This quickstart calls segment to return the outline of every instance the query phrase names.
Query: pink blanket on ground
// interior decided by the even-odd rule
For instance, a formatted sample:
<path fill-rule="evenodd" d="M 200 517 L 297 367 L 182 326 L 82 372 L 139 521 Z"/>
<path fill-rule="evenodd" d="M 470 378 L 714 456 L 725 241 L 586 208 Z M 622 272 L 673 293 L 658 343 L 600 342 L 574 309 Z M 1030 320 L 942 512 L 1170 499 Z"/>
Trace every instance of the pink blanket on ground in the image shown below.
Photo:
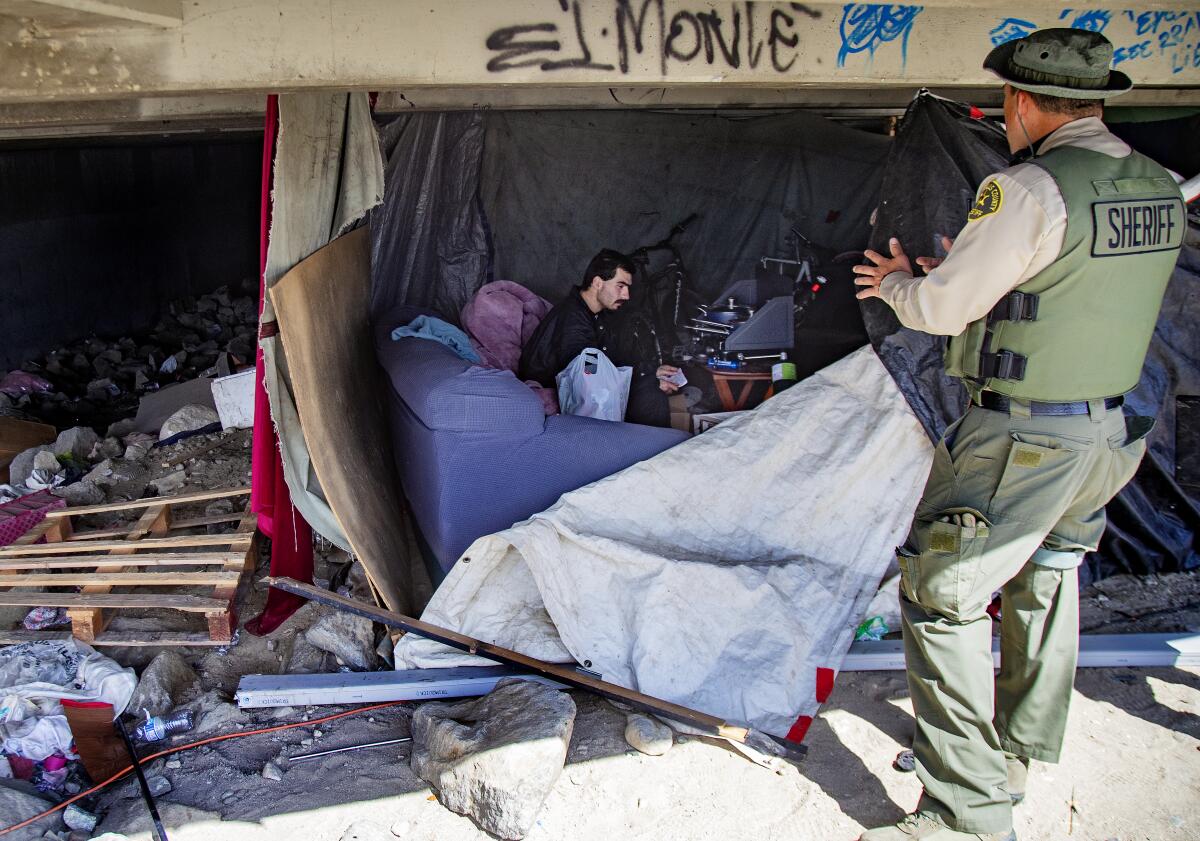
<path fill-rule="evenodd" d="M 551 307 L 549 302 L 517 283 L 505 279 L 484 285 L 464 307 L 460 315 L 461 323 L 486 367 L 510 371 L 517 375 L 522 348 Z M 541 398 L 546 415 L 558 413 L 557 395 L 554 390 L 546 388 L 534 381 L 525 382 Z"/>

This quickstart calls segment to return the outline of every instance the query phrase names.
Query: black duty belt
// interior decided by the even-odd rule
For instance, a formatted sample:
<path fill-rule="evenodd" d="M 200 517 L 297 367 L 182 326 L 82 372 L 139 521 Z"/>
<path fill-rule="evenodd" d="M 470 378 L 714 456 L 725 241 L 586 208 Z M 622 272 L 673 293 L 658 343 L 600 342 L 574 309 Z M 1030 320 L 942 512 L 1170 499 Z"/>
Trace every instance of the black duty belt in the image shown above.
<path fill-rule="evenodd" d="M 1087 401 L 1075 402 L 1057 403 L 1031 401 L 1029 405 L 1030 415 L 1084 415 L 1089 413 L 1089 405 Z M 986 409 L 1004 412 L 1010 412 L 1011 402 L 1009 397 L 990 391 L 984 391 L 977 402 L 979 406 Z M 1111 397 L 1104 400 L 1105 409 L 1116 409 L 1122 406 L 1124 402 L 1124 397 Z"/>

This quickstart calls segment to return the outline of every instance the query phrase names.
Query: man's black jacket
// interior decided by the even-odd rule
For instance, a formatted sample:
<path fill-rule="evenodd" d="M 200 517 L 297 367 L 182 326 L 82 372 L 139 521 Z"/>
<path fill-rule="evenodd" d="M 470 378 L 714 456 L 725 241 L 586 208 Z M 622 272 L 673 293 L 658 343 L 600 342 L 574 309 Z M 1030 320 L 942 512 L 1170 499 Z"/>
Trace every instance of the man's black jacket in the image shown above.
<path fill-rule="evenodd" d="M 554 388 L 556 375 L 587 347 L 595 347 L 607 353 L 605 326 L 600 316 L 590 311 L 578 289 L 574 289 L 565 299 L 551 309 L 524 347 L 520 361 L 520 377 L 524 380 L 534 380 L 550 388 Z"/>

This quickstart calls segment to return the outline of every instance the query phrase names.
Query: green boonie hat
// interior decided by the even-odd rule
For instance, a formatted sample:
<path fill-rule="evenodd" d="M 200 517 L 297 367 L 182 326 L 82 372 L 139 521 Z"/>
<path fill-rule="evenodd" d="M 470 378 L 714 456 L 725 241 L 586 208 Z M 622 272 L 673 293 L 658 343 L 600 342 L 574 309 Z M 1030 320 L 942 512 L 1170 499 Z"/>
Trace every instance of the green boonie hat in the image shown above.
<path fill-rule="evenodd" d="M 1073 28 L 1051 28 L 1036 31 L 1027 36 L 1004 43 L 994 48 L 985 59 L 982 67 L 1016 88 L 1052 96 L 1077 99 L 1104 99 L 1125 93 L 1134 86 L 1126 74 L 1109 68 L 1113 53 L 1113 45 L 1101 33 Z"/>

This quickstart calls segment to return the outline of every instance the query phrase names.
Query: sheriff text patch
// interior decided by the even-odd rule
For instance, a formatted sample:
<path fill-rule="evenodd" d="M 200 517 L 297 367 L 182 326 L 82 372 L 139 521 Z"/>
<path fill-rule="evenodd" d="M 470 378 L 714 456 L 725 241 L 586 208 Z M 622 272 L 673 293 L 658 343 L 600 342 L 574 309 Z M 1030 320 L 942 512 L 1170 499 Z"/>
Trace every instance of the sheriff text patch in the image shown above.
<path fill-rule="evenodd" d="M 1181 246 L 1186 226 L 1184 207 L 1180 199 L 1103 201 L 1093 204 L 1094 233 L 1091 253 L 1093 257 L 1119 256 L 1175 249 Z"/>
<path fill-rule="evenodd" d="M 984 186 L 980 192 L 976 202 L 968 214 L 968 221 L 975 221 L 999 211 L 1002 205 L 1003 197 L 1003 192 L 999 184 L 994 179 Z"/>

